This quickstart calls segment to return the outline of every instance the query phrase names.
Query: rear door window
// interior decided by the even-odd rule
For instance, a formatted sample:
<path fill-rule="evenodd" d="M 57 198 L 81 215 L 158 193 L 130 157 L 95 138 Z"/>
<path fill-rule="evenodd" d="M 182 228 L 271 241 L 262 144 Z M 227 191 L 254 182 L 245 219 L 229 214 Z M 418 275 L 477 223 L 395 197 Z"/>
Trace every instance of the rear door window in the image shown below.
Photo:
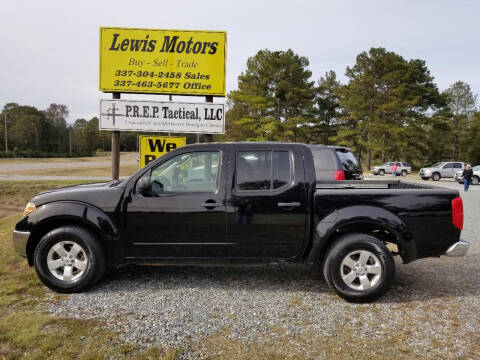
<path fill-rule="evenodd" d="M 249 191 L 256 190 L 268 190 L 281 188 L 289 183 L 291 179 L 291 168 L 290 153 L 287 151 L 241 151 L 237 153 L 236 168 L 236 189 Z"/>
<path fill-rule="evenodd" d="M 454 163 L 454 168 L 461 169 L 462 169 L 462 164 L 460 163 Z"/>

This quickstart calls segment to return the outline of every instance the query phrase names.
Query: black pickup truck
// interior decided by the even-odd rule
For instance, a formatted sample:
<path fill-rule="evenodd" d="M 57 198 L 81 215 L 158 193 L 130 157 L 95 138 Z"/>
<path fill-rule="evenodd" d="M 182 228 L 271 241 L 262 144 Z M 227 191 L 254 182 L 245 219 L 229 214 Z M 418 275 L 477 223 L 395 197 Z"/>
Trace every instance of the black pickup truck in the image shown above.
<path fill-rule="evenodd" d="M 348 301 L 363 302 L 375 300 L 387 291 L 394 277 L 393 255 L 399 254 L 405 263 L 421 258 L 444 255 L 461 256 L 466 254 L 469 244 L 459 239 L 463 223 L 463 204 L 457 191 L 420 184 L 392 181 L 336 180 L 321 180 L 331 158 L 325 147 L 288 143 L 211 143 L 185 146 L 169 153 L 149 164 L 126 180 L 69 187 L 39 194 L 27 205 L 23 218 L 16 224 L 13 240 L 16 251 L 27 258 L 45 285 L 58 292 L 69 293 L 84 290 L 99 280 L 106 270 L 113 271 L 120 265 L 130 263 L 159 264 L 296 262 L 322 266 L 324 277 L 329 286 Z"/>

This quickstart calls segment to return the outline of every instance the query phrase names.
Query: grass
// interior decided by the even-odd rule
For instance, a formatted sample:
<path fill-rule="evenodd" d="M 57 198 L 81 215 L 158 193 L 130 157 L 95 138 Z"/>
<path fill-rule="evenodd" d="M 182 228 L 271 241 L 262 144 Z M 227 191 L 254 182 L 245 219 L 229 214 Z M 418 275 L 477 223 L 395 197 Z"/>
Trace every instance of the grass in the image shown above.
<path fill-rule="evenodd" d="M 96 162 L 107 161 L 111 159 L 111 152 L 99 152 L 95 155 L 97 156 L 89 157 L 60 158 L 0 158 L 0 165 L 13 164 L 20 163 L 24 164 L 33 163 L 44 163 L 59 162 L 57 163 L 66 162 Z M 139 154 L 135 152 L 121 152 L 120 154 L 121 158 L 130 159 L 135 159 Z"/>
<path fill-rule="evenodd" d="M 0 171 L 0 174 L 5 175 L 23 175 L 54 176 L 100 176 L 111 177 L 111 166 L 95 166 L 93 162 L 91 167 L 86 168 L 86 167 L 77 168 L 73 167 L 61 168 L 41 169 L 29 170 L 4 171 Z M 120 161 L 120 176 L 127 176 L 131 175 L 139 169 L 138 164 L 124 165 Z"/>
<path fill-rule="evenodd" d="M 45 312 L 42 305 L 46 302 L 47 290 L 38 279 L 33 268 L 29 267 L 24 259 L 19 256 L 14 252 L 11 242 L 11 233 L 15 224 L 20 218 L 20 214 L 16 213 L 0 218 L 0 359 L 104 359 L 108 358 L 121 359 L 173 359 L 178 358 L 179 350 L 154 347 L 147 349 L 142 349 L 134 345 L 123 343 L 117 333 L 104 328 L 101 322 L 90 320 L 78 320 L 55 317 Z M 47 189 L 73 184 L 65 182 L 43 182 L 39 183 L 19 182 L 5 182 L 0 184 L 0 201 L 6 201 L 13 205 L 20 206 L 36 193 Z"/>

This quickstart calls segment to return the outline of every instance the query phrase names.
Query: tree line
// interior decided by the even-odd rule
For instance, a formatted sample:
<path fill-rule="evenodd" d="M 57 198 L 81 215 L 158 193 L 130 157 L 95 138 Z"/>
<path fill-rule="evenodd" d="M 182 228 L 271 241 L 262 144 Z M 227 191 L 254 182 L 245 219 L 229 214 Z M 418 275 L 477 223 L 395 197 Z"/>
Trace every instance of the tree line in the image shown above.
<path fill-rule="evenodd" d="M 377 163 L 388 161 L 408 161 L 415 167 L 446 160 L 459 160 L 480 164 L 480 115 L 476 98 L 467 82 L 457 81 L 444 91 L 440 92 L 424 60 L 408 59 L 382 48 L 372 48 L 357 55 L 355 64 L 345 70 L 347 82 L 342 84 L 334 71 L 328 71 L 316 81 L 313 81 L 308 59 L 290 50 L 284 51 L 261 50 L 247 60 L 246 69 L 238 78 L 238 88 L 227 94 L 226 134 L 213 136 L 216 141 L 290 141 L 310 143 L 344 145 L 352 148 L 366 169 Z M 88 156 L 98 150 L 111 151 L 111 132 L 98 130 L 98 118 L 75 120 L 72 124 L 67 123 L 68 109 L 66 105 L 52 104 L 45 110 L 39 110 L 34 107 L 9 103 L 4 106 L 1 116 L 6 123 L 9 152 L 1 151 L 0 156 Z M 121 151 L 137 151 L 137 132 L 121 132 Z M 187 134 L 187 142 L 192 143 L 198 140 L 195 134 Z M 0 137 L 5 140 L 5 126 L 0 126 Z"/>
<path fill-rule="evenodd" d="M 39 110 L 32 106 L 20 105 L 16 103 L 8 103 L 4 107 L 0 116 L 0 138 L 4 145 L 0 152 L 0 157 L 67 157 L 92 156 L 98 151 L 102 152 L 111 151 L 111 131 L 99 131 L 99 117 L 94 117 L 89 120 L 85 119 L 77 119 L 72 123 L 67 123 L 68 107 L 63 104 L 52 104 L 45 110 Z M 143 133 L 133 132 L 120 132 L 120 151 L 138 151 L 138 135 Z M 186 136 L 189 144 L 198 140 L 195 134 L 170 134 L 174 136 Z M 5 128 L 7 134 L 5 138 Z"/>
<path fill-rule="evenodd" d="M 417 167 L 443 160 L 461 160 L 480 164 L 480 114 L 477 108 L 477 99 L 467 82 L 457 81 L 441 93 L 424 61 L 419 59 L 408 60 L 383 48 L 372 48 L 367 52 L 362 52 L 356 58 L 355 64 L 344 71 L 348 82 L 341 84 L 334 71 L 328 71 L 315 82 L 312 78 L 308 59 L 295 53 L 291 50 L 283 51 L 261 50 L 247 61 L 247 68 L 238 78 L 238 89 L 230 92 L 227 99 L 229 110 L 226 115 L 226 134 L 220 138 L 226 141 L 250 140 L 255 141 L 293 141 L 310 143 L 344 145 L 352 148 L 367 170 L 375 163 L 387 161 L 407 161 Z"/>

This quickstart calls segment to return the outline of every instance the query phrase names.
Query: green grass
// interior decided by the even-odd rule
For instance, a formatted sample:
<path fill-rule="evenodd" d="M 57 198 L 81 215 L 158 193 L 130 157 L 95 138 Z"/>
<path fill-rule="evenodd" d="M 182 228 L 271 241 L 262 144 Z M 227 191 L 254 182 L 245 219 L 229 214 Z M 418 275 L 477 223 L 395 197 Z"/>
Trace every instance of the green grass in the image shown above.
<path fill-rule="evenodd" d="M 19 213 L 0 218 L 0 359 L 137 359 L 174 359 L 178 357 L 179 351 L 174 349 L 152 347 L 146 350 L 131 344 L 126 344 L 121 341 L 117 333 L 104 328 L 100 321 L 68 319 L 55 317 L 45 312 L 43 306 L 47 298 L 47 291 L 36 276 L 34 269 L 29 267 L 25 259 L 19 256 L 14 252 L 11 240 L 11 234 L 15 224 L 21 217 Z M 14 182 L 0 183 L 1 199 L 19 207 L 18 201 L 24 202 L 39 191 L 71 184 L 66 182 L 44 182 L 40 183 Z"/>

